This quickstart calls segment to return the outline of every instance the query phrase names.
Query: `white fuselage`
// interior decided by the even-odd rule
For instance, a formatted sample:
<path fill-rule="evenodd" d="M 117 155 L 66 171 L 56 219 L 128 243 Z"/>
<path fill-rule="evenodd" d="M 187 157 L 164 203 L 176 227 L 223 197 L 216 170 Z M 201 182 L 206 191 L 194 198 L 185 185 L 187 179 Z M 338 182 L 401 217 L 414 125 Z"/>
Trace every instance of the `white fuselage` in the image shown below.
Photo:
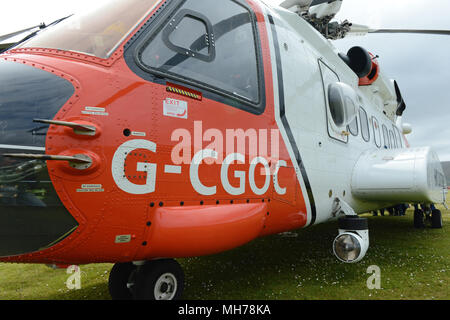
<path fill-rule="evenodd" d="M 274 79 L 275 97 L 277 121 L 291 156 L 304 195 L 312 192 L 312 197 L 305 196 L 308 209 L 312 210 L 311 198 L 315 209 L 315 223 L 323 222 L 333 218 L 332 209 L 334 200 L 338 197 L 346 202 L 358 213 L 379 209 L 397 204 L 395 200 L 377 201 L 365 201 L 352 195 L 352 174 L 356 164 L 363 153 L 370 150 L 399 149 L 407 147 L 400 127 L 396 126 L 396 95 L 393 83 L 381 74 L 376 82 L 369 86 L 359 87 L 359 79 L 338 55 L 332 44 L 303 19 L 296 14 L 278 7 L 266 7 L 265 11 L 270 44 Z M 356 91 L 359 101 L 358 109 L 362 108 L 367 115 L 367 122 L 360 110 L 357 117 L 358 127 L 356 134 L 347 133 L 343 135 L 336 134 L 331 128 L 327 94 L 328 85 L 334 82 L 343 82 L 349 85 Z M 296 147 L 301 157 L 301 162 L 296 161 Z M 382 126 L 386 127 L 388 137 L 384 137 Z M 305 181 L 305 177 L 302 173 L 302 166 L 307 175 L 309 181 Z M 281 115 L 283 108 L 285 113 L 284 120 Z M 369 135 L 363 133 L 368 127 Z M 281 88 L 279 81 L 284 82 Z M 308 212 L 309 219 L 313 216 Z M 280 101 L 280 95 L 285 96 Z"/>

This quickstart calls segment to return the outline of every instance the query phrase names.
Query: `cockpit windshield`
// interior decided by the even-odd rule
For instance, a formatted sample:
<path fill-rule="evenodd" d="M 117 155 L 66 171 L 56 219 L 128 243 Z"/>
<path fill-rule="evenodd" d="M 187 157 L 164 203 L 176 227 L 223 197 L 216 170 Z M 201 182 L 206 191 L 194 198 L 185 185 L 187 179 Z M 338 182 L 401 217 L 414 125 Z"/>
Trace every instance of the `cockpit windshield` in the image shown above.
<path fill-rule="evenodd" d="M 83 14 L 75 15 L 52 27 L 45 29 L 29 40 L 18 46 L 18 48 L 47 48 L 79 52 L 105 59 L 109 57 L 116 48 L 129 34 L 161 0 L 112 0 L 102 2 L 102 4 Z"/>

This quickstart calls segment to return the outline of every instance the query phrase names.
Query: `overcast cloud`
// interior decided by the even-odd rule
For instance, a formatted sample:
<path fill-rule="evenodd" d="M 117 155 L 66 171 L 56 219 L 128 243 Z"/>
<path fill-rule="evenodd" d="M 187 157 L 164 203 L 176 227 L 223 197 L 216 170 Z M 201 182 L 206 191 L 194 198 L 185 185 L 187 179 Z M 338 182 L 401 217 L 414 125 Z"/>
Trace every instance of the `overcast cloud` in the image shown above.
<path fill-rule="evenodd" d="M 441 160 L 450 160 L 450 131 L 449 120 L 450 86 L 449 82 L 450 62 L 450 36 L 412 35 L 370 35 L 365 37 L 354 37 L 334 42 L 336 47 L 345 52 L 352 46 L 359 45 L 380 56 L 379 60 L 383 72 L 398 82 L 407 105 L 407 109 L 404 115 L 404 121 L 412 124 L 413 132 L 408 138 L 413 147 L 431 145 L 438 151 Z M 344 0 L 341 12 L 336 16 L 339 21 L 347 19 L 355 23 L 368 25 L 372 27 L 401 28 L 450 29 L 450 1 L 446 0 L 375 0 Z M 4 34 L 44 22 L 50 22 L 67 15 L 77 12 L 101 1 L 88 0 L 66 1 L 55 0 L 25 1 L 16 0 L 4 3 L 0 12 L 0 34 Z M 266 0 L 277 4 L 282 1 Z"/>
<path fill-rule="evenodd" d="M 404 116 L 404 121 L 413 125 L 413 133 L 407 136 L 412 146 L 433 146 L 442 160 L 450 161 L 450 117 L 449 113 L 450 103 L 450 83 L 449 79 L 450 67 L 450 36 L 385 34 L 373 34 L 363 37 L 349 37 L 343 40 L 335 41 L 334 45 L 343 52 L 356 45 L 364 47 L 371 52 L 380 56 L 379 60 L 382 71 L 388 76 L 398 82 L 407 106 Z M 368 25 L 374 28 L 446 29 L 450 31 L 450 0 L 435 0 L 431 1 L 423 0 L 344 0 L 341 10 L 335 19 L 339 21 L 348 20 L 354 23 Z M 272 0 L 271 3 L 280 3 L 281 1 Z"/>
<path fill-rule="evenodd" d="M 421 146 L 430 145 L 434 147 L 442 160 L 450 160 L 450 128 L 449 124 L 450 88 L 448 77 L 450 70 L 450 37 L 433 35 L 397 35 L 375 34 L 364 37 L 354 37 L 335 42 L 336 46 L 344 52 L 354 45 L 361 45 L 373 53 L 379 55 L 382 71 L 392 78 L 397 80 L 407 105 L 407 109 L 404 115 L 404 121 L 413 124 L 413 133 L 407 137 L 413 146 Z M 345 0 L 341 11 L 337 17 L 338 21 L 347 19 L 355 23 L 368 24 L 375 28 L 450 29 L 450 21 L 447 16 L 450 11 L 450 1 L 446 0 L 427 1 L 423 0 L 379 0 L 375 1 L 359 0 Z"/>

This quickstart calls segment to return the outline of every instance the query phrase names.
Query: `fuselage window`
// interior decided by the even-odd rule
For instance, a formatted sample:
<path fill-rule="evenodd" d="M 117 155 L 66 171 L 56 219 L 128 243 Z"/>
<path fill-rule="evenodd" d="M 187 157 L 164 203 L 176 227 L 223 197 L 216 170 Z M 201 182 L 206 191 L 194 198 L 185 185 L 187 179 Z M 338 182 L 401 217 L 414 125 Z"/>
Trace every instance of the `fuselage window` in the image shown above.
<path fill-rule="evenodd" d="M 366 111 L 361 107 L 360 108 L 359 113 L 360 117 L 361 129 L 362 136 L 365 141 L 368 142 L 370 141 L 370 134 L 368 118 Z"/>
<path fill-rule="evenodd" d="M 139 61 L 147 69 L 163 76 L 207 88 L 211 88 L 215 92 L 223 92 L 227 95 L 255 106 L 260 103 L 260 75 L 258 61 L 259 57 L 255 40 L 255 35 L 257 31 L 252 15 L 248 9 L 237 1 L 230 0 L 222 1 L 219 6 L 216 1 L 204 0 L 187 0 L 183 4 L 141 48 L 138 54 Z"/>
<path fill-rule="evenodd" d="M 394 132 L 397 144 L 399 148 L 402 148 L 403 146 L 401 136 L 399 129 L 395 126 L 393 126 L 394 130 Z"/>
<path fill-rule="evenodd" d="M 358 136 L 359 132 L 358 124 L 358 120 L 356 116 L 355 119 L 350 124 L 348 127 L 349 132 L 354 136 Z"/>
<path fill-rule="evenodd" d="M 380 148 L 382 143 L 381 140 L 381 130 L 378 121 L 375 117 L 372 117 L 372 123 L 374 135 L 374 140 L 377 147 Z"/>
<path fill-rule="evenodd" d="M 397 148 L 397 144 L 395 139 L 394 134 L 392 130 L 389 130 L 389 135 L 392 148 Z"/>
<path fill-rule="evenodd" d="M 382 127 L 383 134 L 384 140 L 384 148 L 386 149 L 391 148 L 391 144 L 390 143 L 388 131 L 387 127 L 383 124 Z"/>

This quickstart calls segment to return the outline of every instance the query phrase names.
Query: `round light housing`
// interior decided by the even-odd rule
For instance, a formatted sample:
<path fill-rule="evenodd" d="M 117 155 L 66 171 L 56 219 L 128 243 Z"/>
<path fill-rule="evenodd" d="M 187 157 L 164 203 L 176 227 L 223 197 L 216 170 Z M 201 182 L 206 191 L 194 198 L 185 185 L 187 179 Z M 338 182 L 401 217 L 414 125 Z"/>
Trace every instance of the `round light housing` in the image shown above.
<path fill-rule="evenodd" d="M 336 82 L 329 85 L 328 92 L 329 108 L 331 116 L 336 127 L 340 128 L 344 128 L 351 123 L 352 123 L 357 115 L 358 108 L 357 107 L 358 101 L 358 97 L 354 89 L 350 86 L 344 83 L 340 82 Z"/>
<path fill-rule="evenodd" d="M 352 263 L 360 261 L 364 257 L 365 253 L 364 247 L 363 240 L 359 235 L 352 233 L 346 232 L 338 235 L 334 241 L 333 246 L 333 251 L 337 258 L 343 262 L 348 263 Z"/>

